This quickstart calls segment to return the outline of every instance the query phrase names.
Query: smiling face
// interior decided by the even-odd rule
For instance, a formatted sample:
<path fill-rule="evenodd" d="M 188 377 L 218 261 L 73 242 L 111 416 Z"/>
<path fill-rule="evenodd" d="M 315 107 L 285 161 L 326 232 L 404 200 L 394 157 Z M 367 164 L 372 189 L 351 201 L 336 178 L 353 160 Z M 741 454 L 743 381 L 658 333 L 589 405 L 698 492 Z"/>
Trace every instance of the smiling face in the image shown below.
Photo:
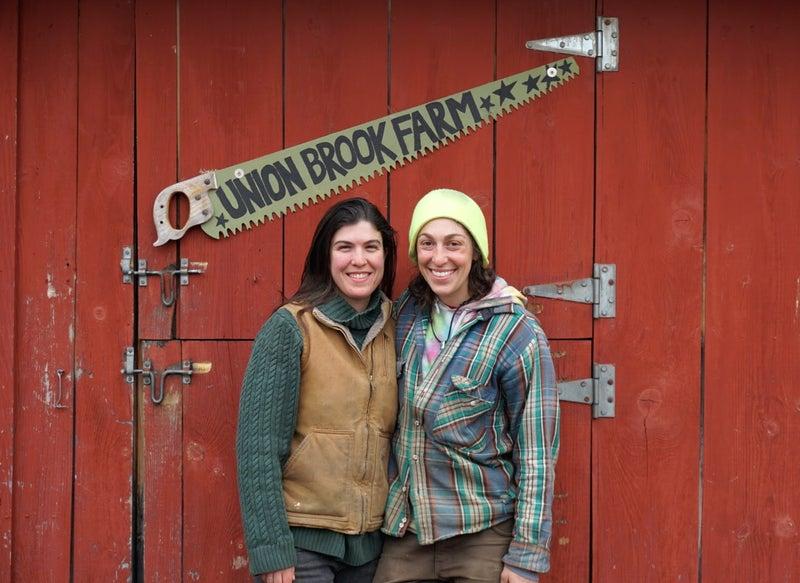
<path fill-rule="evenodd" d="M 469 275 L 475 253 L 475 249 L 470 236 L 464 227 L 451 219 L 441 218 L 432 220 L 423 226 L 417 239 L 416 247 L 418 266 L 420 273 L 432 290 L 442 302 L 451 307 L 457 307 L 469 299 Z"/>
<path fill-rule="evenodd" d="M 357 312 L 365 310 L 372 294 L 379 286 L 383 278 L 385 255 L 381 235 L 369 221 L 361 221 L 354 224 L 345 226 L 336 231 L 332 239 L 330 254 L 330 268 L 332 279 L 344 298 Z"/>

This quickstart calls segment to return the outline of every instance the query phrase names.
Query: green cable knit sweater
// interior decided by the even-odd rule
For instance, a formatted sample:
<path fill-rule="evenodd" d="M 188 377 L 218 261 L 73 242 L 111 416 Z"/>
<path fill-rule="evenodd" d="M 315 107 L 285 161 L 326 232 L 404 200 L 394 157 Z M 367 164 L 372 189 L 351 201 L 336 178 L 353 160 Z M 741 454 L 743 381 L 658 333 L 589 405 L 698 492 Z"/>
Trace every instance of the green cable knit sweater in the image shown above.
<path fill-rule="evenodd" d="M 255 575 L 289 567 L 295 564 L 295 547 L 331 556 L 349 565 L 362 565 L 378 557 L 382 547 L 382 535 L 379 531 L 358 535 L 347 535 L 323 529 L 288 527 L 281 486 L 281 469 L 288 456 L 297 416 L 300 369 L 303 341 L 297 322 L 289 312 L 280 308 L 267 320 L 255 340 L 243 384 L 240 404 L 237 437 L 237 458 L 240 501 L 251 573 Z M 348 328 L 357 344 L 361 347 L 368 331 L 381 312 L 381 295 L 376 291 L 364 312 L 358 313 L 340 296 L 318 307 L 326 316 Z"/>

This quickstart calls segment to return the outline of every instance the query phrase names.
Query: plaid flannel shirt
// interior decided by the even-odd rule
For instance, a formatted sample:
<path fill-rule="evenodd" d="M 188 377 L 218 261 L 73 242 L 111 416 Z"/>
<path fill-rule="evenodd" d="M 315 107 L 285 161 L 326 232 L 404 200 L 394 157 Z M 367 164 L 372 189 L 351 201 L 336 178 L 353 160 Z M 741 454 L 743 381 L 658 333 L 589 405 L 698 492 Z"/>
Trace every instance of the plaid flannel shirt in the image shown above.
<path fill-rule="evenodd" d="M 397 304 L 397 332 L 399 419 L 393 440 L 389 471 L 390 483 L 383 532 L 396 537 L 404 536 L 411 522 L 421 545 L 463 534 L 477 532 L 514 517 L 514 535 L 503 562 L 529 571 L 546 572 L 549 567 L 554 471 L 559 445 L 559 411 L 555 376 L 546 336 L 535 318 L 507 296 L 480 300 L 466 306 L 469 310 L 425 376 L 420 368 L 428 317 L 405 292 Z"/>

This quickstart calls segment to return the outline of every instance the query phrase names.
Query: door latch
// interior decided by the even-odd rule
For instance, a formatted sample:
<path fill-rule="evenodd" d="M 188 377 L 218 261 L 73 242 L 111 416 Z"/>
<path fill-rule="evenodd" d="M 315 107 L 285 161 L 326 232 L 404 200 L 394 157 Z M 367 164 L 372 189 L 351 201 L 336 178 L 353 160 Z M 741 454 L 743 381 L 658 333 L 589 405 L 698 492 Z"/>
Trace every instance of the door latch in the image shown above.
<path fill-rule="evenodd" d="M 568 54 L 596 58 L 596 70 L 602 72 L 619 71 L 619 25 L 618 18 L 599 16 L 597 20 L 597 30 L 581 34 L 566 36 L 532 40 L 526 43 L 526 48 L 535 50 Z"/>
<path fill-rule="evenodd" d="M 137 259 L 137 269 L 133 270 L 133 255 L 131 247 L 124 246 L 120 263 L 122 274 L 122 283 L 131 284 L 133 276 L 137 276 L 137 286 L 144 287 L 148 286 L 147 276 L 159 276 L 161 287 L 161 301 L 166 308 L 174 305 L 176 293 L 174 280 L 175 276 L 179 276 L 179 284 L 185 286 L 189 284 L 189 276 L 205 273 L 205 263 L 195 262 L 190 268 L 190 261 L 186 258 L 181 258 L 179 268 L 172 264 L 161 270 L 148 270 L 146 259 Z"/>
<path fill-rule="evenodd" d="M 155 387 L 151 385 L 151 400 L 154 405 L 160 405 L 164 398 L 165 391 L 164 389 L 166 378 L 172 375 L 178 375 L 182 376 L 182 384 L 186 385 L 191 384 L 192 376 L 196 374 L 206 374 L 210 372 L 212 368 L 212 363 L 208 362 L 194 362 L 190 360 L 182 361 L 184 362 L 168 366 L 161 374 L 158 394 L 155 393 Z"/>
<path fill-rule="evenodd" d="M 120 372 L 125 376 L 125 382 L 129 384 L 134 384 L 136 374 L 141 374 L 143 378 L 143 384 L 151 386 L 154 385 L 154 373 L 151 369 L 151 364 L 150 360 L 145 360 L 142 365 L 142 369 L 135 369 L 135 353 L 133 347 L 126 347 L 123 359 L 123 367 Z"/>
<path fill-rule="evenodd" d="M 159 373 L 153 369 L 152 362 L 148 359 L 142 363 L 142 369 L 134 369 L 135 354 L 134 347 L 130 346 L 125 348 L 123 368 L 121 372 L 125 377 L 125 383 L 134 384 L 136 374 L 141 374 L 143 378 L 143 384 L 150 387 L 150 395 L 153 405 L 159 405 L 164 399 L 164 389 L 166 378 L 173 375 L 181 375 L 183 384 L 191 384 L 191 377 L 196 374 L 208 374 L 212 368 L 212 362 L 194 362 L 190 360 L 186 360 L 181 363 L 169 366 L 161 373 L 161 377 L 157 388 L 155 376 Z"/>
<path fill-rule="evenodd" d="M 547 284 L 530 285 L 523 288 L 523 293 L 532 297 L 542 297 L 589 304 L 593 304 L 593 315 L 594 319 L 603 318 L 614 318 L 616 314 L 616 264 L 595 264 L 593 270 L 593 277 L 584 279 Z"/>
<path fill-rule="evenodd" d="M 593 409 L 592 414 L 593 418 L 615 418 L 615 366 L 611 364 L 593 364 L 593 378 L 568 381 L 557 383 L 558 394 L 560 401 L 590 404 Z"/>

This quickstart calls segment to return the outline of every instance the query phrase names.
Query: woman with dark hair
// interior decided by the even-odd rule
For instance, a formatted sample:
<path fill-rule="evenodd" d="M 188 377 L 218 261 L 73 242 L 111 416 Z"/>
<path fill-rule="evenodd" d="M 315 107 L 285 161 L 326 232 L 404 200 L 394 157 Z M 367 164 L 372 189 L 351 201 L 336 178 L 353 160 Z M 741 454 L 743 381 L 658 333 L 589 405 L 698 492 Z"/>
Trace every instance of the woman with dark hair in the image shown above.
<path fill-rule="evenodd" d="M 424 196 L 414 208 L 409 235 L 409 255 L 420 271 L 397 303 L 396 341 L 400 410 L 390 458 L 390 484 L 383 531 L 392 536 L 386 541 L 375 579 L 376 583 L 447 580 L 514 583 L 539 579 L 537 573 L 548 571 L 554 472 L 559 442 L 559 411 L 555 378 L 547 340 L 536 319 L 522 308 L 520 295 L 489 268 L 489 247 L 485 219 L 479 206 L 468 196 L 455 190 L 437 189 Z"/>
<path fill-rule="evenodd" d="M 270 316 L 256 338 L 242 387 L 237 436 L 237 454 L 240 500 L 251 574 L 264 583 L 288 583 L 292 580 L 371 583 L 382 544 L 381 526 L 387 491 L 387 462 L 397 406 L 394 334 L 390 299 L 396 263 L 395 233 L 375 206 L 360 197 L 341 201 L 329 209 L 316 228 L 297 293 Z"/>

